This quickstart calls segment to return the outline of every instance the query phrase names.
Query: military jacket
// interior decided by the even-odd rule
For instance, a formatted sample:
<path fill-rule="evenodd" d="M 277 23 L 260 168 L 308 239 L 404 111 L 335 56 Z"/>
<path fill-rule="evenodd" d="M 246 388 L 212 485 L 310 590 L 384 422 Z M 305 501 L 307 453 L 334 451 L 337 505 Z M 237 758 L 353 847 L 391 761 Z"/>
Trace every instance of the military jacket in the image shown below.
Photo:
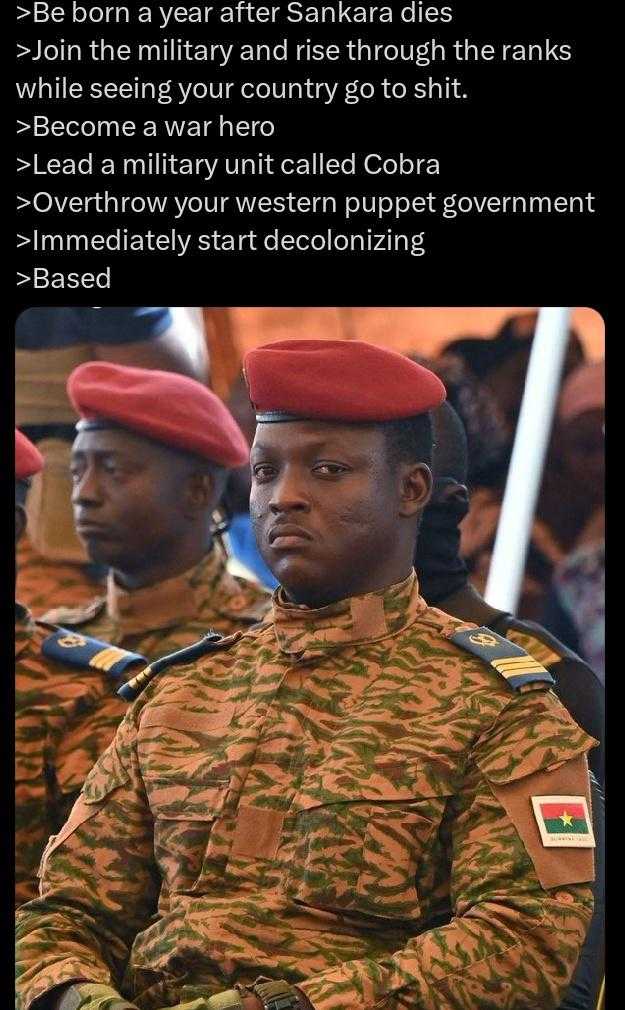
<path fill-rule="evenodd" d="M 15 822 L 16 904 L 28 901 L 38 894 L 37 870 L 42 853 L 50 835 L 61 828 L 90 768 L 110 743 L 127 706 L 116 694 L 118 684 L 104 672 L 90 668 L 80 669 L 46 658 L 42 652 L 42 645 L 55 629 L 34 621 L 26 609 L 18 606 L 16 610 L 15 643 Z"/>
<path fill-rule="evenodd" d="M 226 568 L 226 559 L 220 548 L 215 546 L 198 565 L 184 573 L 155 585 L 127 592 L 116 585 L 112 572 L 108 575 L 106 596 L 96 598 L 85 606 L 74 608 L 58 608 L 45 614 L 45 620 L 81 630 L 90 635 L 141 653 L 155 659 L 194 643 L 211 629 L 226 635 L 260 621 L 270 606 L 270 595 L 258 585 L 230 574 Z"/>
<path fill-rule="evenodd" d="M 93 600 L 95 595 L 103 592 L 103 585 L 99 578 L 101 570 L 98 566 L 75 562 L 53 561 L 42 557 L 31 544 L 28 535 L 23 535 L 16 548 L 17 575 L 16 584 L 16 597 L 38 617 L 52 608 L 86 605 Z"/>
<path fill-rule="evenodd" d="M 503 636 L 521 646 L 550 671 L 556 682 L 554 690 L 575 721 L 600 743 L 589 753 L 589 764 L 599 783 L 603 785 L 605 774 L 604 742 L 605 724 L 605 689 L 595 671 L 573 651 L 566 646 L 542 626 L 532 621 L 521 620 L 511 614 L 505 614 L 490 622 L 489 626 Z"/>
<path fill-rule="evenodd" d="M 594 742 L 577 726 L 545 683 L 528 681 L 516 692 L 491 665 L 450 641 L 464 625 L 421 600 L 414 573 L 402 584 L 316 610 L 289 604 L 278 589 L 269 618 L 196 663 L 169 667 L 151 681 L 127 712 L 113 744 L 92 771 L 67 822 L 49 845 L 42 863 L 41 897 L 18 912 L 18 1009 L 29 1010 L 36 998 L 62 982 L 80 978 L 112 985 L 141 1010 L 154 1010 L 266 975 L 298 984 L 317 1010 L 487 1010 L 553 1009 L 573 970 L 592 913 L 593 852 L 587 848 L 544 848 L 532 812 L 531 796 L 588 794 L 586 753 Z"/>

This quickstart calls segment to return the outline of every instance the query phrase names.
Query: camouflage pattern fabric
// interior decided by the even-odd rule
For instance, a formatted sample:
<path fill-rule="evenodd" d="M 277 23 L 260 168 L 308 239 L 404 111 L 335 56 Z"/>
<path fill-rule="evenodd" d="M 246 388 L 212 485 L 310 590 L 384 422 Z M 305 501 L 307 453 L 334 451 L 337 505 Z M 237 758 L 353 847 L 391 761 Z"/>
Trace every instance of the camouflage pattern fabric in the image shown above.
<path fill-rule="evenodd" d="M 89 566 L 76 563 L 55 562 L 45 559 L 34 549 L 27 536 L 23 535 L 19 541 L 16 560 L 17 567 L 16 595 L 37 617 L 54 607 L 84 605 L 93 599 L 95 594 L 102 591 L 104 586 L 90 576 Z"/>
<path fill-rule="evenodd" d="M 592 850 L 542 847 L 531 809 L 531 795 L 589 794 L 585 753 L 593 744 L 542 682 L 513 691 L 491 666 L 448 641 L 451 634 L 468 626 L 424 604 L 413 575 L 397 586 L 313 611 L 287 603 L 278 590 L 270 618 L 195 664 L 172 666 L 153 679 L 128 711 L 114 742 L 92 771 L 66 824 L 50 843 L 42 861 L 41 897 L 18 910 L 18 1010 L 26 1010 L 54 985 L 79 978 L 113 986 L 140 1010 L 153 1010 L 214 993 L 262 975 L 298 984 L 317 1010 L 533 1010 L 554 1008 L 572 973 L 591 915 Z"/>
<path fill-rule="evenodd" d="M 116 695 L 117 683 L 100 671 L 89 669 L 82 670 L 45 659 L 41 653 L 41 645 L 54 629 L 35 622 L 24 608 L 18 607 L 15 632 L 15 779 L 16 783 L 15 820 L 16 904 L 28 901 L 38 894 L 37 870 L 42 853 L 50 835 L 59 829 L 65 820 L 89 770 L 110 743 L 128 706 Z"/>
<path fill-rule="evenodd" d="M 211 552 L 191 570 L 156 585 L 128 592 L 117 587 L 111 572 L 108 579 L 106 596 L 95 599 L 85 606 L 72 608 L 57 608 L 46 613 L 43 619 L 70 628 L 78 628 L 86 634 L 156 659 L 194 643 L 211 628 L 225 636 L 262 620 L 270 605 L 270 595 L 258 585 L 232 575 L 226 570 L 226 556 L 216 544 Z"/>
<path fill-rule="evenodd" d="M 574 719 L 590 735 L 600 743 L 589 754 L 589 766 L 600 784 L 604 783 L 605 773 L 604 740 L 605 728 L 605 693 L 603 685 L 591 667 L 574 652 L 567 647 L 542 626 L 530 621 L 523 621 L 512 615 L 504 614 L 489 624 L 497 632 L 526 650 L 552 673 L 556 681 L 554 690 Z"/>

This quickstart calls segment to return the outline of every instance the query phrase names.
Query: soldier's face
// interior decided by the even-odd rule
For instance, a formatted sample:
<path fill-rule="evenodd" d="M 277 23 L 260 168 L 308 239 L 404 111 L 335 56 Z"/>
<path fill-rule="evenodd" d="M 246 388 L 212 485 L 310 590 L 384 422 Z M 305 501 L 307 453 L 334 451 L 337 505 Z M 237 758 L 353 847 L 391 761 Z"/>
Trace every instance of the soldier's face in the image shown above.
<path fill-rule="evenodd" d="M 158 552 L 162 555 L 174 551 L 184 526 L 184 511 L 181 506 L 181 485 L 171 454 L 153 443 L 129 432 L 113 429 L 80 432 L 73 445 L 71 467 L 73 488 L 72 499 L 76 529 L 92 560 L 131 573 L 151 560 Z"/>
<path fill-rule="evenodd" d="M 387 460 L 384 433 L 372 426 L 305 421 L 259 424 L 251 453 L 252 480 L 250 510 L 257 542 L 263 558 L 293 601 L 317 607 L 351 595 L 369 592 L 397 581 L 398 554 L 406 531 L 402 526 L 401 475 L 391 473 Z M 410 572 L 411 554 L 404 567 Z"/>

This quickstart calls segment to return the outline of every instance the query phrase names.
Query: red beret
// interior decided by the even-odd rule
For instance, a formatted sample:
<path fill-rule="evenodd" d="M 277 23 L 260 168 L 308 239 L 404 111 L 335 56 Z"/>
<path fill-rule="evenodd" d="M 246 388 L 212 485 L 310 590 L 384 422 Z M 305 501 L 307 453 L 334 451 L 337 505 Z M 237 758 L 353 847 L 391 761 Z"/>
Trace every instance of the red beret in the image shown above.
<path fill-rule="evenodd" d="M 225 467 L 237 467 L 246 463 L 249 457 L 248 444 L 230 412 L 217 396 L 196 380 L 171 372 L 131 367 L 102 361 L 82 363 L 68 376 L 67 387 L 69 398 L 80 416 L 87 421 L 109 421 L 171 447 L 197 454 Z"/>
<path fill-rule="evenodd" d="M 438 407 L 446 398 L 445 388 L 440 379 L 429 370 L 396 352 L 360 341 L 303 339 L 279 341 L 252 350 L 245 356 L 245 373 L 251 401 L 257 412 L 257 419 L 262 422 L 305 418 L 362 423 L 402 419 L 423 413 Z"/>
<path fill-rule="evenodd" d="M 32 476 L 42 470 L 44 463 L 43 458 L 40 452 L 36 447 L 22 432 L 15 428 L 15 480 L 24 480 Z"/>

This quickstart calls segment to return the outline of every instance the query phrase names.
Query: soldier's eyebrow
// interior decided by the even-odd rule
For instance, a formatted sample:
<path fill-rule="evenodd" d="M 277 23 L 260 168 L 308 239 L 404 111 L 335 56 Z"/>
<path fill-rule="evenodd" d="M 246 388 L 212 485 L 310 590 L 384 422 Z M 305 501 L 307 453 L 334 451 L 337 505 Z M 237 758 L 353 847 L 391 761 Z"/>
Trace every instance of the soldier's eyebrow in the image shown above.
<path fill-rule="evenodd" d="M 289 454 L 305 462 L 315 458 L 321 457 L 330 461 L 342 462 L 354 467 L 370 465 L 374 455 L 370 447 L 366 448 L 346 445 L 342 443 L 339 437 L 334 435 L 318 435 L 316 436 L 303 436 L 292 449 Z M 286 449 L 281 444 L 269 445 L 257 443 L 252 448 L 250 454 L 250 461 L 253 465 L 265 459 L 283 458 Z"/>
<path fill-rule="evenodd" d="M 113 458 L 117 461 L 126 462 L 135 462 L 131 455 L 125 452 L 123 448 L 90 448 L 77 450 L 73 450 L 71 456 L 71 461 L 84 460 L 88 455 L 99 459 L 108 458 Z"/>

